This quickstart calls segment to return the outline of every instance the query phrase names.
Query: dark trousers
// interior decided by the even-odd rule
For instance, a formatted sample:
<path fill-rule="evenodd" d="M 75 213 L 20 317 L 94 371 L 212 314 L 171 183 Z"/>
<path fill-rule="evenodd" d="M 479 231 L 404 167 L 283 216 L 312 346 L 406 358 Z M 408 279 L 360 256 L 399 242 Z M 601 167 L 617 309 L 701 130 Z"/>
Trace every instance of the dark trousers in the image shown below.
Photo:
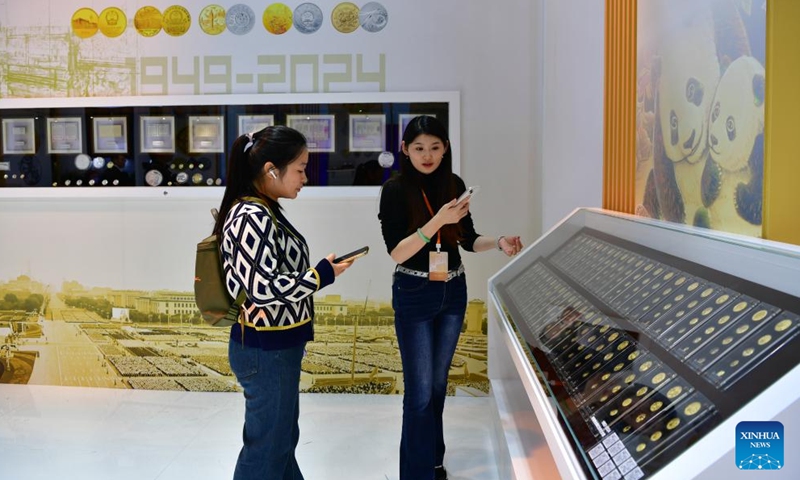
<path fill-rule="evenodd" d="M 243 435 L 243 446 L 239 454 L 234 474 L 234 480 L 303 480 L 295 455 L 295 451 L 299 438 L 299 390 L 300 370 L 305 344 L 292 348 L 270 351 L 244 346 L 234 341 L 229 342 L 229 357 L 231 368 L 243 388 L 246 402 Z"/>
<path fill-rule="evenodd" d="M 393 286 L 393 306 L 395 313 L 395 327 L 403 366 L 404 386 L 402 432 L 400 448 L 400 480 L 434 480 L 434 466 L 443 464 L 445 449 L 443 434 L 442 416 L 446 394 L 448 373 L 462 327 L 466 308 L 466 280 L 463 274 L 446 283 L 395 272 Z"/>

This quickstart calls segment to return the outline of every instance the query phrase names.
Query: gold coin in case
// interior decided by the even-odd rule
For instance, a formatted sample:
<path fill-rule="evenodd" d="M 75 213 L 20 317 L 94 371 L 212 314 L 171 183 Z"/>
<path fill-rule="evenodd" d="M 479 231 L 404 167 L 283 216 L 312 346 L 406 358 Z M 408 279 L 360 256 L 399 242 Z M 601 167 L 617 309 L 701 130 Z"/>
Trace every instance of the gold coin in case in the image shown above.
<path fill-rule="evenodd" d="M 667 398 L 672 399 L 673 399 L 680 395 L 683 390 L 684 389 L 680 386 L 675 386 L 671 388 L 670 388 L 667 393 Z"/>
<path fill-rule="evenodd" d="M 784 319 L 784 320 L 779 321 L 774 328 L 776 332 L 781 332 L 787 330 L 792 324 L 792 320 L 788 319 Z"/>
<path fill-rule="evenodd" d="M 772 338 L 772 336 L 768 334 L 761 337 L 760 337 L 757 343 L 758 343 L 758 345 L 762 346 L 770 342 Z"/>
<path fill-rule="evenodd" d="M 636 395 L 640 397 L 645 395 L 649 390 L 648 387 L 644 386 L 646 387 L 641 387 L 641 388 L 637 390 Z"/>
<path fill-rule="evenodd" d="M 627 407 L 632 403 L 632 399 L 628 398 L 624 399 L 621 405 L 624 407 Z"/>
<path fill-rule="evenodd" d="M 202 31 L 209 35 L 218 35 L 225 31 L 227 27 L 226 18 L 226 11 L 224 7 L 214 4 L 210 4 L 202 9 L 198 17 L 198 22 Z"/>
<path fill-rule="evenodd" d="M 98 21 L 99 21 L 97 13 L 92 8 L 80 8 L 73 13 L 71 20 L 72 29 L 74 34 L 80 38 L 89 38 L 96 34 L 98 30 Z"/>
<path fill-rule="evenodd" d="M 661 431 L 657 431 L 652 434 L 651 433 L 650 439 L 652 442 L 656 442 L 660 440 L 661 439 L 663 435 Z"/>
<path fill-rule="evenodd" d="M 662 382 L 666 379 L 666 375 L 664 372 L 660 372 L 653 377 L 652 382 L 655 386 L 656 385 Z"/>
<path fill-rule="evenodd" d="M 334 7 L 332 12 L 331 19 L 333 25 L 336 30 L 342 33 L 351 33 L 357 29 L 360 25 L 359 18 L 359 7 L 353 3 L 349 2 L 343 2 Z"/>
<path fill-rule="evenodd" d="M 684 408 L 684 413 L 688 416 L 692 416 L 696 414 L 701 410 L 702 404 L 699 402 L 693 402 L 689 404 Z"/>
<path fill-rule="evenodd" d="M 120 8 L 114 7 L 107 7 L 99 14 L 99 29 L 106 37 L 113 38 L 120 36 L 127 29 L 127 18 L 124 12 Z"/>
<path fill-rule="evenodd" d="M 151 6 L 145 6 L 138 9 L 134 17 L 134 26 L 139 34 L 145 37 L 152 37 L 158 34 L 162 29 L 163 17 L 159 9 Z"/>
<path fill-rule="evenodd" d="M 646 445 L 645 443 L 641 443 L 637 445 L 636 450 L 637 452 L 641 452 L 645 450 L 646 449 Z"/>
<path fill-rule="evenodd" d="M 162 22 L 165 33 L 171 36 L 182 36 L 188 31 L 191 26 L 191 15 L 187 9 L 178 5 L 172 5 L 164 10 Z"/>
<path fill-rule="evenodd" d="M 667 430 L 673 430 L 679 426 L 680 422 L 680 418 L 673 418 L 668 422 L 666 426 Z"/>
<path fill-rule="evenodd" d="M 654 403 L 650 405 L 650 410 L 651 412 L 655 412 L 661 409 L 663 405 L 663 402 L 659 401 L 655 401 Z"/>

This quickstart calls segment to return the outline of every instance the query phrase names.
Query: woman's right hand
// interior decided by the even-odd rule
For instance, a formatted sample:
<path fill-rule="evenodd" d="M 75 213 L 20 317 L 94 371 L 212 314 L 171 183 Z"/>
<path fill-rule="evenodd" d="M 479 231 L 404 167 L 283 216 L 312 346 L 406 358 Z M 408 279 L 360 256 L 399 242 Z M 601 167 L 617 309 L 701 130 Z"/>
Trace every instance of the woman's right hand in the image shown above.
<path fill-rule="evenodd" d="M 334 272 L 334 276 L 337 277 L 352 265 L 353 261 L 349 261 L 337 263 L 332 262 L 336 257 L 335 253 L 330 253 L 326 258 L 332 266 Z"/>
<path fill-rule="evenodd" d="M 438 217 L 442 225 L 458 223 L 461 219 L 469 213 L 469 198 L 457 204 L 455 199 L 443 205 L 441 209 L 437 212 L 436 217 Z"/>

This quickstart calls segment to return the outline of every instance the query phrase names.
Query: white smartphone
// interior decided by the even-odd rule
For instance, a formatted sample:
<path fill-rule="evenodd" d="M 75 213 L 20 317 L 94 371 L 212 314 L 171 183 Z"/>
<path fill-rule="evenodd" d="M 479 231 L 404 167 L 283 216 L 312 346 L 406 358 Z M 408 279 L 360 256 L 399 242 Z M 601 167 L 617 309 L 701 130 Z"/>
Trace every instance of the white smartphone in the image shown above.
<path fill-rule="evenodd" d="M 456 204 L 460 203 L 468 198 L 470 198 L 472 195 L 480 190 L 480 186 L 471 186 L 466 189 L 466 191 L 459 197 L 458 198 Z"/>

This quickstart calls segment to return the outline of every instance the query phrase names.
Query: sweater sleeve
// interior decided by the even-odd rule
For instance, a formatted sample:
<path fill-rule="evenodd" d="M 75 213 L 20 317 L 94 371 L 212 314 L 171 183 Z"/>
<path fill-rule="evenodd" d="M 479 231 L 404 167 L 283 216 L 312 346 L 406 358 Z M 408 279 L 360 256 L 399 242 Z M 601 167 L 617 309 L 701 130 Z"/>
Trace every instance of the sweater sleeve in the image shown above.
<path fill-rule="evenodd" d="M 281 260 L 277 241 L 278 229 L 273 219 L 265 209 L 251 204 L 241 203 L 231 210 L 223 230 L 223 242 L 222 249 L 226 286 L 229 293 L 233 298 L 237 298 L 240 288 L 244 288 L 248 299 L 258 307 L 273 306 L 299 302 L 327 284 L 332 283 L 333 271 L 329 265 L 327 271 L 320 265 L 300 271 L 280 271 Z"/>
<path fill-rule="evenodd" d="M 481 235 L 476 232 L 471 214 L 470 212 L 459 221 L 459 224 L 462 235 L 462 239 L 458 244 L 466 251 L 474 252 L 474 241 Z M 458 195 L 461 195 L 466 190 L 466 186 L 463 180 L 459 176 L 454 174 L 455 180 L 456 182 Z"/>
<path fill-rule="evenodd" d="M 408 226 L 410 222 L 408 215 L 405 198 L 403 194 L 402 185 L 399 181 L 391 180 L 385 183 L 381 191 L 379 211 L 378 217 L 380 221 L 382 233 L 389 255 L 396 247 L 408 234 Z"/>

